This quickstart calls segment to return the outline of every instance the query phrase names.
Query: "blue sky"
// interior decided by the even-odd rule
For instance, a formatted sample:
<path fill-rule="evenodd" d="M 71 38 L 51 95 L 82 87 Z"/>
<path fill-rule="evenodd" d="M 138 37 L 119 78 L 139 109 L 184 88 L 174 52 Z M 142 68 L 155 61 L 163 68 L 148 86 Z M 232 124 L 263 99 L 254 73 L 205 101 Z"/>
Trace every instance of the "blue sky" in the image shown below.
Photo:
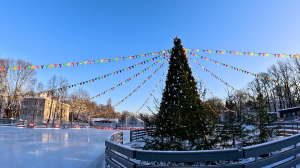
<path fill-rule="evenodd" d="M 173 48 L 173 40 L 177 34 L 182 41 L 182 45 L 187 48 L 193 48 L 217 50 L 294 54 L 299 54 L 300 38 L 299 28 L 300 24 L 300 1 L 255 0 L 249 1 L 224 1 L 220 0 L 202 1 L 180 1 L 174 0 L 154 1 L 140 1 L 136 0 L 126 1 L 98 1 L 94 0 L 86 1 L 71 0 L 57 1 L 12 0 L 0 2 L 0 52 L 2 58 L 23 59 L 37 65 L 85 61 L 128 56 L 148 53 Z M 42 70 L 37 70 L 37 79 L 45 84 L 52 75 L 61 75 L 67 78 L 70 84 L 81 82 L 93 78 L 133 65 L 147 59 L 142 58 L 135 60 L 128 60 L 111 63 Z M 278 60 L 283 60 L 282 58 L 237 56 L 226 54 L 222 55 L 202 53 L 200 55 L 255 73 L 264 71 Z M 198 58 L 193 58 L 216 75 L 237 89 L 243 88 L 253 77 L 204 61 Z M 163 68 L 123 103 L 116 107 L 117 111 L 127 110 L 134 112 L 143 104 L 163 73 Z M 108 98 L 112 98 L 112 104 L 116 104 L 143 82 L 154 70 L 156 66 L 143 74 L 122 86 L 94 100 L 99 103 L 105 104 Z M 82 86 L 94 96 L 112 87 L 130 77 L 151 64 L 150 63 L 132 70 L 124 72 L 120 75 L 115 75 L 103 80 Z M 190 62 L 207 85 L 216 96 L 222 98 L 226 95 L 223 84 L 198 67 L 194 63 Z M 152 97 L 147 104 L 153 108 Z M 145 107 L 139 112 L 146 112 L 149 110 Z M 161 97 L 157 91 L 154 96 Z M 212 97 L 208 92 L 207 97 Z"/>

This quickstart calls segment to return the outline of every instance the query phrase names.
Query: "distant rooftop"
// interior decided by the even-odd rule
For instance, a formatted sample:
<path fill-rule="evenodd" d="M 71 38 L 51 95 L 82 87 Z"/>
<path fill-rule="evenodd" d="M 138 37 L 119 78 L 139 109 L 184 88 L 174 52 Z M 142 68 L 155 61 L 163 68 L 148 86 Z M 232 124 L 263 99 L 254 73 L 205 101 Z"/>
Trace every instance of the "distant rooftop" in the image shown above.
<path fill-rule="evenodd" d="M 278 112 L 294 112 L 296 110 L 300 110 L 300 106 L 296 106 L 298 107 L 294 107 L 285 109 L 278 110 Z"/>

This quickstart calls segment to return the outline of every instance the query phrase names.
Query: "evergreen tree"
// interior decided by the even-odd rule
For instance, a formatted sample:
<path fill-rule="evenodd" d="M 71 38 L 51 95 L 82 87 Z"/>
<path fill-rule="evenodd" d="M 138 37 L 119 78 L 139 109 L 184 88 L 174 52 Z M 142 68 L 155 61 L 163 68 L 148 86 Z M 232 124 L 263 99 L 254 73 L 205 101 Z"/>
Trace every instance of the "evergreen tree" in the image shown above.
<path fill-rule="evenodd" d="M 223 148 L 229 147 L 230 148 L 239 148 L 247 145 L 248 138 L 250 131 L 246 126 L 244 122 L 245 120 L 244 116 L 238 115 L 237 116 L 237 111 L 229 111 L 227 110 L 225 113 L 225 121 L 221 122 L 222 126 L 223 125 L 221 129 L 220 130 L 219 138 L 221 142 Z M 226 101 L 226 107 L 231 110 L 235 110 L 235 102 L 234 104 L 233 99 L 232 95 L 228 95 L 228 97 Z"/>
<path fill-rule="evenodd" d="M 214 125 L 217 118 L 212 111 L 208 111 L 201 100 L 197 90 L 197 84 L 193 76 L 186 57 L 183 46 L 181 44 L 181 40 L 176 37 L 174 41 L 175 46 L 172 48 L 165 88 L 163 91 L 162 99 L 156 115 L 156 128 L 153 135 L 153 139 L 147 139 L 144 149 L 163 150 L 188 150 L 211 149 L 215 143 L 213 139 L 214 133 Z"/>
<path fill-rule="evenodd" d="M 277 121 L 276 120 L 275 118 L 274 120 L 272 114 L 268 113 L 267 110 L 267 105 L 263 103 L 266 102 L 265 99 L 265 98 L 261 92 L 257 92 L 260 93 L 257 95 L 256 102 L 254 102 L 251 108 L 251 117 L 248 117 L 249 124 L 253 125 L 254 129 L 253 130 L 253 143 L 255 144 L 264 143 L 268 141 L 275 135 L 276 127 L 273 127 L 273 123 Z"/>

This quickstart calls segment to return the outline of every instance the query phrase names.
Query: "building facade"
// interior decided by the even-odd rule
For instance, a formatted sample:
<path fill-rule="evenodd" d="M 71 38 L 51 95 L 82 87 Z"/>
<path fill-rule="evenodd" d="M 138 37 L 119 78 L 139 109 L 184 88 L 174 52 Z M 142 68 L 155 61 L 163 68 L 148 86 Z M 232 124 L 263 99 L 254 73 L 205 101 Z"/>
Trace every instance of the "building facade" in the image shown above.
<path fill-rule="evenodd" d="M 65 103 L 62 103 L 55 98 L 52 99 L 54 99 L 52 103 L 51 116 L 50 113 L 51 102 L 51 98 L 46 96 L 41 96 L 43 97 L 28 97 L 23 99 L 21 103 L 21 109 L 19 119 L 26 120 L 29 122 L 31 122 L 46 123 L 50 115 L 50 123 L 52 123 L 54 118 L 55 123 L 66 122 L 69 120 L 69 111 L 70 105 Z"/>
<path fill-rule="evenodd" d="M 96 126 L 102 126 L 111 127 L 115 127 L 118 122 L 118 119 L 114 119 L 98 118 L 91 118 L 91 123 Z"/>
<path fill-rule="evenodd" d="M 280 116 L 279 117 L 284 119 L 285 121 L 299 119 L 300 117 L 300 106 L 296 106 L 298 107 L 294 107 L 285 109 L 278 110 Z"/>

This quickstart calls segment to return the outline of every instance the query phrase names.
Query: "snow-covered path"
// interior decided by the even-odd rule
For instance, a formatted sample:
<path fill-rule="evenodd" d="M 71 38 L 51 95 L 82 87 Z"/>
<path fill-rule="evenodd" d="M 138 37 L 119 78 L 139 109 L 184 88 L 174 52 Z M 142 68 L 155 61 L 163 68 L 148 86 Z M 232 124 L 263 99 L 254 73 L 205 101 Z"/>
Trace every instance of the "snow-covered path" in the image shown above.
<path fill-rule="evenodd" d="M 89 129 L 33 129 L 27 128 L 5 127 L 0 127 L 0 168 L 17 168 L 21 167 L 23 168 L 42 167 L 46 168 L 61 167 L 81 168 L 102 167 L 104 166 L 104 154 L 105 146 L 104 142 L 107 137 L 116 132 L 124 131 L 124 143 L 129 142 L 129 131 L 125 130 L 111 130 Z"/>

